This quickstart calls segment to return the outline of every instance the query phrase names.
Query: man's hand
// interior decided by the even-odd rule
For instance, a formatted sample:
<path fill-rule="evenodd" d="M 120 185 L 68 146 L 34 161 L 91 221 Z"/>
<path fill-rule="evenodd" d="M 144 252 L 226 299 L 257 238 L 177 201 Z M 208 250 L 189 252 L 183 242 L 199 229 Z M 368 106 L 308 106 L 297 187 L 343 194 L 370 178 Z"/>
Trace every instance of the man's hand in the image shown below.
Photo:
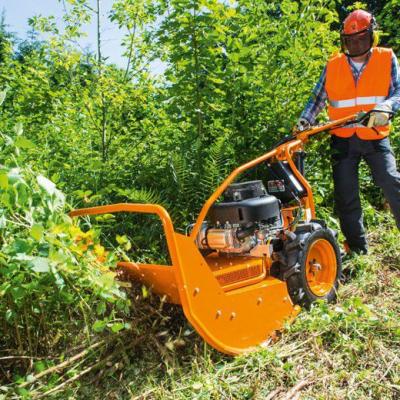
<path fill-rule="evenodd" d="M 385 126 L 389 123 L 391 108 L 390 106 L 383 104 L 375 107 L 373 111 L 371 112 L 367 126 L 370 128 L 373 127 Z"/>
<path fill-rule="evenodd" d="M 300 118 L 297 122 L 295 126 L 293 128 L 293 132 L 301 132 L 307 130 L 311 128 L 311 125 L 308 120 L 304 118 Z"/>

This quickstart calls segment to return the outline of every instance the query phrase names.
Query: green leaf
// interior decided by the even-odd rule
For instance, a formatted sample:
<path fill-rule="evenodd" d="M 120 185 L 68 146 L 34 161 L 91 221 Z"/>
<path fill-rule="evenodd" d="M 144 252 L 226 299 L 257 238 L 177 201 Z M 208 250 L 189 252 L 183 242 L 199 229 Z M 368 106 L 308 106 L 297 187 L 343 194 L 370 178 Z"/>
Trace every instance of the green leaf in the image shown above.
<path fill-rule="evenodd" d="M 96 313 L 99 315 L 103 315 L 106 311 L 106 303 L 103 301 L 99 303 L 96 308 Z"/>
<path fill-rule="evenodd" d="M 21 261 L 29 261 L 33 260 L 34 257 L 30 255 L 23 253 L 18 253 L 14 256 L 14 260 Z"/>
<path fill-rule="evenodd" d="M 17 389 L 17 393 L 23 398 L 28 398 L 29 394 L 30 393 L 28 389 L 18 387 Z"/>
<path fill-rule="evenodd" d="M 203 385 L 201 382 L 196 382 L 192 384 L 193 391 L 194 390 L 196 390 L 197 391 L 202 389 Z"/>
<path fill-rule="evenodd" d="M 127 239 L 126 235 L 116 235 L 116 241 L 121 245 L 126 243 L 129 242 L 128 237 Z"/>
<path fill-rule="evenodd" d="M 65 263 L 69 257 L 61 250 L 56 251 L 55 249 L 50 249 L 50 251 L 48 253 L 48 257 L 53 263 L 58 264 Z"/>
<path fill-rule="evenodd" d="M 225 81 L 219 78 L 210 76 L 209 75 L 208 79 L 217 84 L 223 84 Z"/>
<path fill-rule="evenodd" d="M 35 257 L 31 262 L 32 266 L 32 270 L 35 272 L 44 273 L 49 272 L 50 268 L 48 259 L 43 257 Z"/>
<path fill-rule="evenodd" d="M 96 215 L 95 220 L 101 222 L 117 218 L 114 216 L 116 215 L 110 214 L 106 214 L 98 216 L 97 217 Z"/>
<path fill-rule="evenodd" d="M 109 272 L 102 274 L 102 276 L 100 277 L 100 281 L 103 285 L 105 287 L 110 288 L 114 285 L 115 273 L 113 272 Z"/>
<path fill-rule="evenodd" d="M 23 149 L 30 149 L 35 148 L 35 144 L 28 139 L 22 136 L 18 136 L 15 141 L 15 146 L 16 146 Z"/>
<path fill-rule="evenodd" d="M 113 323 L 111 326 L 111 328 L 112 332 L 116 333 L 120 331 L 125 328 L 125 324 L 120 322 L 116 322 L 118 323 Z"/>
<path fill-rule="evenodd" d="M 30 244 L 25 240 L 19 238 L 15 240 L 12 246 L 15 253 L 29 253 L 29 252 L 31 248 Z"/>
<path fill-rule="evenodd" d="M 22 287 L 13 287 L 10 292 L 11 292 L 12 298 L 13 296 L 14 301 L 19 302 L 23 297 L 24 299 L 25 293 L 26 295 L 26 290 Z"/>
<path fill-rule="evenodd" d="M 107 324 L 107 322 L 103 320 L 96 320 L 92 327 L 95 332 L 102 332 L 105 328 Z"/>
<path fill-rule="evenodd" d="M 8 321 L 8 322 L 12 320 L 15 316 L 15 312 L 13 310 L 9 309 L 7 309 L 5 315 L 6 321 Z"/>
<path fill-rule="evenodd" d="M 20 122 L 16 124 L 14 128 L 16 135 L 18 136 L 22 135 L 23 131 L 23 124 Z"/>
<path fill-rule="evenodd" d="M 7 91 L 1 91 L 0 94 L 0 104 L 1 106 L 6 98 L 6 95 Z"/>
<path fill-rule="evenodd" d="M 41 175 L 40 175 L 38 176 L 37 177 L 37 181 L 40 187 L 47 191 L 48 194 L 53 195 L 56 191 L 56 186 L 53 182 Z"/>
<path fill-rule="evenodd" d="M 36 372 L 38 373 L 44 371 L 46 369 L 46 365 L 45 362 L 41 361 L 37 361 L 39 362 L 34 363 L 34 367 Z"/>
<path fill-rule="evenodd" d="M 147 298 L 149 296 L 149 292 L 146 286 L 142 285 L 141 290 L 142 290 L 142 294 L 143 298 Z"/>
<path fill-rule="evenodd" d="M 43 226 L 39 224 L 36 224 L 32 226 L 30 234 L 35 240 L 40 241 L 43 235 L 44 230 Z"/>
<path fill-rule="evenodd" d="M 13 184 L 17 182 L 24 182 L 24 181 L 20 173 L 20 169 L 18 168 L 12 168 L 8 173 L 8 180 L 10 184 Z"/>
<path fill-rule="evenodd" d="M 11 284 L 8 282 L 6 282 L 1 285 L 0 286 L 0 298 L 4 296 L 11 288 Z"/>
<path fill-rule="evenodd" d="M 7 207 L 11 207 L 10 195 L 9 194 L 5 192 L 6 193 L 2 193 L 2 195 L 0 197 L 0 203 L 5 206 Z"/>
<path fill-rule="evenodd" d="M 3 173 L 1 173 L 0 176 L 0 188 L 3 189 L 7 189 L 9 185 L 8 184 L 8 179 L 7 174 Z"/>

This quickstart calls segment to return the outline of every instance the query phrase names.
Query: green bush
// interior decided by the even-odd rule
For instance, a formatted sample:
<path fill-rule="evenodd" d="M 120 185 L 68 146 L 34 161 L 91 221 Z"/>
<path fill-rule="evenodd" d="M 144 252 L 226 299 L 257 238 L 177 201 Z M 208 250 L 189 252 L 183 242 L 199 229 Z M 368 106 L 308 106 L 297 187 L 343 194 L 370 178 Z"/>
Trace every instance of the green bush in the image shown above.
<path fill-rule="evenodd" d="M 91 333 L 103 330 L 108 327 L 113 333 L 126 327 L 123 319 L 115 317 L 118 311 L 122 316 L 129 303 L 125 294 L 114 279 L 114 254 L 106 252 L 99 242 L 99 231 L 90 229 L 85 232 L 66 214 L 65 195 L 57 189 L 55 184 L 42 175 L 35 173 L 28 165 L 20 166 L 20 149 L 35 146 L 18 131 L 14 137 L 2 135 L 0 147 L 0 296 L 0 351 L 15 355 L 36 356 L 42 354 L 52 354 L 57 349 L 90 339 Z"/>

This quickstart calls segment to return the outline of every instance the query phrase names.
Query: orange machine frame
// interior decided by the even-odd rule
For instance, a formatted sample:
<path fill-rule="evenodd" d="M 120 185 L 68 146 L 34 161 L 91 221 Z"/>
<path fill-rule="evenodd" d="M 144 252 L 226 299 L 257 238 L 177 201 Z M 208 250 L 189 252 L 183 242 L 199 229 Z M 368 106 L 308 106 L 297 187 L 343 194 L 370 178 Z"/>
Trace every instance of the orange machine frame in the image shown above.
<path fill-rule="evenodd" d="M 284 323 L 294 318 L 300 310 L 299 306 L 293 305 L 287 290 L 286 282 L 276 279 L 268 274 L 268 263 L 265 271 L 241 285 L 223 286 L 206 259 L 199 251 L 195 244 L 195 240 L 210 208 L 229 185 L 238 175 L 264 161 L 273 158 L 287 161 L 296 176 L 306 189 L 307 194 L 302 200 L 308 222 L 315 217 L 315 209 L 311 187 L 296 167 L 292 157 L 293 153 L 301 148 L 310 136 L 336 127 L 353 120 L 357 115 L 350 116 L 294 135 L 292 139 L 280 145 L 262 156 L 235 169 L 216 190 L 205 203 L 189 237 L 176 232 L 168 212 L 162 206 L 151 204 L 131 204 L 125 203 L 80 209 L 71 212 L 70 217 L 120 212 L 156 214 L 162 222 L 171 259 L 173 265 L 158 265 L 129 262 L 119 262 L 118 266 L 133 277 L 150 286 L 154 292 L 166 296 L 170 302 L 181 305 L 187 319 L 205 341 L 221 352 L 234 355 L 249 351 L 262 344 L 277 330 L 282 329 Z M 243 263 L 247 262 L 243 257 Z"/>

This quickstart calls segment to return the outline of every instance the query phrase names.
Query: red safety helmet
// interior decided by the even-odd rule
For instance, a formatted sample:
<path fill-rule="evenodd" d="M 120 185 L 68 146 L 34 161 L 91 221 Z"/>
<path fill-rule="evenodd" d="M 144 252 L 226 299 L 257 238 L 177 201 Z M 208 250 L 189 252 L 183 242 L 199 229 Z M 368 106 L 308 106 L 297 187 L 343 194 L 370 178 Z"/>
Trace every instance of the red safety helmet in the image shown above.
<path fill-rule="evenodd" d="M 374 43 L 374 31 L 377 26 L 375 19 L 369 12 L 362 10 L 355 10 L 348 15 L 344 21 L 341 32 L 341 38 L 342 48 L 345 53 L 351 57 L 356 57 L 364 55 L 370 50 Z"/>

